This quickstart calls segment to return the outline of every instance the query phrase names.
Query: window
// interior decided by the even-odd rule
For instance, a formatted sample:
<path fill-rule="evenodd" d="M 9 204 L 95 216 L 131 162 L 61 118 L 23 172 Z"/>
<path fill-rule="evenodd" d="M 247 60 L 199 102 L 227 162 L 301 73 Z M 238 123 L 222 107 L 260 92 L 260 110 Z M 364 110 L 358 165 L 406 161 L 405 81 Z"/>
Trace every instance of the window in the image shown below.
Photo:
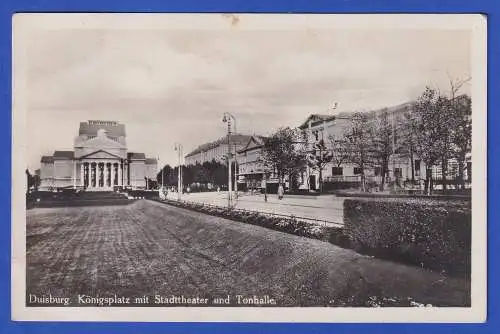
<path fill-rule="evenodd" d="M 375 168 L 374 172 L 375 176 L 381 176 L 381 167 L 375 167 Z"/>
<path fill-rule="evenodd" d="M 332 167 L 332 175 L 335 176 L 342 176 L 343 174 L 343 168 L 341 167 Z"/>
<path fill-rule="evenodd" d="M 420 175 L 421 168 L 420 170 L 421 163 L 421 160 L 415 160 L 414 164 L 415 174 L 418 178 Z"/>
<path fill-rule="evenodd" d="M 394 171 L 394 177 L 399 178 L 403 177 L 402 176 L 402 168 L 395 168 Z"/>
<path fill-rule="evenodd" d="M 314 135 L 316 141 L 320 140 L 319 139 L 319 135 L 318 131 L 313 131 L 313 135 Z"/>
<path fill-rule="evenodd" d="M 362 169 L 358 167 L 354 167 L 354 172 L 353 170 L 354 175 L 358 175 L 362 174 Z"/>

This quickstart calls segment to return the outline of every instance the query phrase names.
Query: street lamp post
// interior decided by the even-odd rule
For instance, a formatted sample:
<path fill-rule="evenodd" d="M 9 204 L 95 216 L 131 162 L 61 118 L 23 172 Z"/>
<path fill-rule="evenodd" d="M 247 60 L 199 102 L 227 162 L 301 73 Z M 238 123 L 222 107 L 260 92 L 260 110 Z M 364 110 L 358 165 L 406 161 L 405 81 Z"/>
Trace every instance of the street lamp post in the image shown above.
<path fill-rule="evenodd" d="M 232 202 L 232 193 L 231 195 L 232 189 L 232 161 L 231 138 L 231 119 L 233 120 L 235 133 L 236 133 L 236 120 L 234 116 L 228 112 L 224 112 L 223 117 L 223 122 L 228 124 L 227 133 L 228 131 L 228 152 L 227 156 L 228 164 L 228 206 L 230 209 Z M 237 179 L 235 179 L 235 198 L 237 198 Z M 235 177 L 236 175 L 236 169 L 235 171 Z M 235 147 L 236 149 L 236 142 Z"/>
<path fill-rule="evenodd" d="M 182 148 L 183 150 L 182 144 L 176 143 L 175 144 L 175 149 L 178 153 L 178 183 L 177 196 L 179 201 L 181 197 L 182 187 L 182 177 L 181 162 Z"/>

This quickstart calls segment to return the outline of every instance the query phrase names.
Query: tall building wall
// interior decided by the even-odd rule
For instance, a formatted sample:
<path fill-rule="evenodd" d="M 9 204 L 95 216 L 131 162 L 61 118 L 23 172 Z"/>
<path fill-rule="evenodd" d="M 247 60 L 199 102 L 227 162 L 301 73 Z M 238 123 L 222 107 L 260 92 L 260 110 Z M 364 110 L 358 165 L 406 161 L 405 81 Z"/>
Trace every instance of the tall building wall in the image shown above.
<path fill-rule="evenodd" d="M 146 166 L 144 162 L 145 161 L 133 161 L 129 164 L 130 176 L 130 185 L 134 187 L 145 187 L 146 185 L 145 181 L 146 173 Z"/>

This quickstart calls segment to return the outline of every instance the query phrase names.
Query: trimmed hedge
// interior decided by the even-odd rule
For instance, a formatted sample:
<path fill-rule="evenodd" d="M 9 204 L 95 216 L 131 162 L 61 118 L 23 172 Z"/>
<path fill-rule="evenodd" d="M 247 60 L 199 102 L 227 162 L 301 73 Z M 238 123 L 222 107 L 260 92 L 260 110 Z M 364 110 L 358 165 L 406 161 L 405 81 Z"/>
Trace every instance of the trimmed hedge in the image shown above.
<path fill-rule="evenodd" d="M 137 198 L 154 199 L 159 197 L 159 194 L 158 190 L 129 190 L 125 192 L 132 197 Z"/>
<path fill-rule="evenodd" d="M 470 274 L 471 232 L 471 212 L 470 201 L 446 201 L 415 199 L 345 199 L 344 204 L 344 213 L 345 233 L 349 240 L 351 247 L 360 252 L 422 266 L 447 272 Z"/>

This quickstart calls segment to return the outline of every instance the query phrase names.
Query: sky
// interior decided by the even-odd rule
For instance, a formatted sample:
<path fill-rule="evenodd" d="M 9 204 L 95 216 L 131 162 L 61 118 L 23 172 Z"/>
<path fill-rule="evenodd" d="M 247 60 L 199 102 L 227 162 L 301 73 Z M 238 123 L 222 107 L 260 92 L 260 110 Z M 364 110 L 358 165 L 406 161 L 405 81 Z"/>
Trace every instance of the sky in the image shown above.
<path fill-rule="evenodd" d="M 185 155 L 202 143 L 215 140 L 226 134 L 226 124 L 222 122 L 223 112 L 230 112 L 236 117 L 236 130 L 241 133 L 267 135 L 283 126 L 298 127 L 310 114 L 365 110 L 393 106 L 419 97 L 427 84 L 445 91 L 449 89 L 449 77 L 461 79 L 471 76 L 470 49 L 471 37 L 468 31 L 446 30 L 348 30 L 344 29 L 290 30 L 168 30 L 58 29 L 35 31 L 27 36 L 29 46 L 26 50 L 27 112 L 28 145 L 27 149 L 28 169 L 39 168 L 41 155 L 51 155 L 54 150 L 72 150 L 74 138 L 78 133 L 79 122 L 93 119 L 118 121 L 126 126 L 128 150 L 134 152 L 144 152 L 147 156 L 160 158 L 160 163 L 177 164 L 174 142 L 182 143 Z M 464 86 L 465 93 L 471 88 Z"/>

